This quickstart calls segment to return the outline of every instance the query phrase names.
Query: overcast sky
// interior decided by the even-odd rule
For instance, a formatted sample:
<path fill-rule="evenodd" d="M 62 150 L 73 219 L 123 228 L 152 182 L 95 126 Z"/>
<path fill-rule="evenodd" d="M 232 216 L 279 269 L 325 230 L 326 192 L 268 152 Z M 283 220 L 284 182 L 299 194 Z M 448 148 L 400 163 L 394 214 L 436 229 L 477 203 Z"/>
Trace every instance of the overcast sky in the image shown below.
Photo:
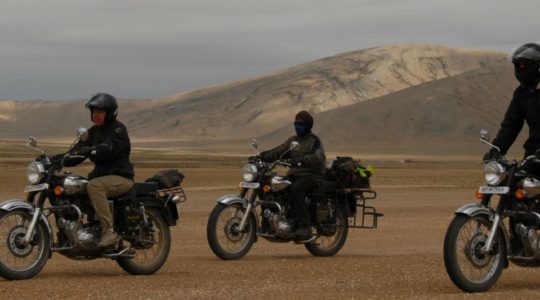
<path fill-rule="evenodd" d="M 508 51 L 526 42 L 540 40 L 540 1 L 533 0 L 327 0 L 98 0 L 2 0 L 0 7 L 0 99 L 77 99 L 86 98 L 99 91 L 109 92 L 120 98 L 154 98 L 215 84 L 233 81 L 348 51 L 395 43 L 410 42 L 430 43 L 458 47 L 481 48 Z"/>

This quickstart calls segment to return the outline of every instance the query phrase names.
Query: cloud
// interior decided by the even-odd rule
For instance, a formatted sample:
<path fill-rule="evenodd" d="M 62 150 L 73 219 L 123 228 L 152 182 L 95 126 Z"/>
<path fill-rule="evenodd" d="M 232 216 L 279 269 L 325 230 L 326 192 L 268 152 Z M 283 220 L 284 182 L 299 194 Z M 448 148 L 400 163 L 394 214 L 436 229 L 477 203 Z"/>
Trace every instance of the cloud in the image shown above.
<path fill-rule="evenodd" d="M 386 0 L 336 1 L 308 0 L 271 1 L 249 0 L 199 1 L 91 0 L 6 0 L 0 8 L 0 92 L 0 98 L 31 99 L 41 98 L 52 99 L 84 98 L 97 90 L 104 89 L 121 97 L 144 98 L 162 96 L 213 84 L 236 80 L 346 51 L 400 42 L 420 42 L 462 47 L 488 48 L 507 51 L 526 41 L 537 40 L 536 0 L 492 1 L 484 0 L 470 1 L 460 0 L 438 1 L 417 0 L 409 1 Z"/>

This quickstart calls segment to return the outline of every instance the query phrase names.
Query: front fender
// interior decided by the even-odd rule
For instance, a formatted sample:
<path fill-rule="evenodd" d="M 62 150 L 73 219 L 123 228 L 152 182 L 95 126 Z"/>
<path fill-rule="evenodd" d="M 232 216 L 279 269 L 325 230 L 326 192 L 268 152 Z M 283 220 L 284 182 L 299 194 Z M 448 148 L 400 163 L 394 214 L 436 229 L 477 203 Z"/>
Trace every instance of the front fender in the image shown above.
<path fill-rule="evenodd" d="M 34 211 L 34 206 L 24 200 L 20 199 L 10 199 L 0 203 L 0 210 L 8 212 L 19 210 L 27 211 L 31 216 Z M 45 225 L 47 229 L 50 238 L 51 244 L 52 247 L 53 238 L 52 240 L 52 230 L 48 220 L 45 215 L 41 214 L 40 219 Z"/>
<path fill-rule="evenodd" d="M 486 207 L 478 203 L 470 203 L 460 206 L 455 212 L 456 216 L 460 214 L 470 216 L 468 217 L 473 217 L 481 215 L 486 215 L 490 220 L 495 211 Z M 508 244 L 509 238 L 508 233 L 505 227 L 505 223 L 501 221 L 499 225 L 499 229 L 503 234 L 506 245 L 506 249 L 507 253 L 510 253 L 511 249 L 509 242 Z M 508 261 L 509 260 L 505 259 L 505 267 L 508 267 Z"/>
<path fill-rule="evenodd" d="M 454 214 L 462 214 L 467 215 L 472 217 L 483 214 L 490 216 L 493 212 L 494 211 L 478 203 L 469 203 L 464 205 L 463 205 L 456 210 Z"/>
<path fill-rule="evenodd" d="M 218 201 L 217 202 L 225 205 L 240 204 L 244 207 L 247 207 L 247 200 L 243 198 L 238 195 L 225 195 L 216 200 Z"/>

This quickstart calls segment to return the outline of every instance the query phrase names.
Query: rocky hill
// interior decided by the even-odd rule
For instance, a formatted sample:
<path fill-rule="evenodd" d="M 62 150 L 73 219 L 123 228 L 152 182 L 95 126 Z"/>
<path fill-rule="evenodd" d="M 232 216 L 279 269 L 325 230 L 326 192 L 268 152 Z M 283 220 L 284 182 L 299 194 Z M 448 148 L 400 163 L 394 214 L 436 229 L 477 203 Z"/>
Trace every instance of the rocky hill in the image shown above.
<path fill-rule="evenodd" d="M 480 121 L 465 124 L 462 117 L 470 112 L 494 115 L 483 119 L 493 125 L 503 110 L 515 83 L 504 62 L 505 54 L 481 50 L 461 49 L 429 45 L 400 44 L 348 52 L 241 81 L 181 93 L 162 98 L 145 100 L 120 100 L 120 119 L 127 125 L 134 141 L 167 140 L 179 143 L 210 142 L 214 144 L 225 144 L 229 141 L 259 136 L 276 137 L 285 135 L 296 112 L 304 109 L 316 114 L 317 128 L 336 147 L 353 147 L 355 141 L 369 139 L 374 145 L 387 142 L 389 138 L 398 141 L 434 140 L 447 134 L 458 138 L 462 132 L 473 132 Z M 0 138 L 24 138 L 30 134 L 50 138 L 71 136 L 78 126 L 89 126 L 88 112 L 84 108 L 84 100 L 69 101 L 0 101 Z M 486 112 L 478 111 L 486 100 Z"/>

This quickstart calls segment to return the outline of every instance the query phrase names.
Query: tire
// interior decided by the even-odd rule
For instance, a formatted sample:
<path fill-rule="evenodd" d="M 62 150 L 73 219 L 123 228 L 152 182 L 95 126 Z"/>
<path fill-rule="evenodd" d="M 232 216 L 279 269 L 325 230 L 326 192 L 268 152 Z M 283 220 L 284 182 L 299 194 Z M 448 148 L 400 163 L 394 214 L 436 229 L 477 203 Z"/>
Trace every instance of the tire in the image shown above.
<path fill-rule="evenodd" d="M 246 222 L 245 232 L 239 232 L 234 229 L 239 225 L 242 218 L 246 212 L 245 208 L 238 204 L 228 205 L 218 203 L 209 216 L 207 227 L 207 237 L 209 245 L 215 255 L 224 260 L 230 260 L 239 259 L 249 252 L 255 240 L 257 227 L 255 216 L 251 212 Z"/>
<path fill-rule="evenodd" d="M 485 254 L 479 251 L 484 245 L 492 225 L 487 216 L 483 215 L 472 217 L 465 215 L 456 215 L 450 224 L 447 230 L 444 242 L 444 261 L 447 272 L 450 278 L 456 286 L 466 292 L 484 292 L 491 288 L 497 281 L 501 274 L 505 264 L 506 254 L 506 246 L 504 234 L 499 230 L 494 241 L 494 254 Z"/>
<path fill-rule="evenodd" d="M 147 208 L 146 213 L 149 223 L 151 223 L 154 231 L 151 235 L 152 245 L 143 246 L 138 243 L 131 243 L 132 248 L 136 249 L 136 253 L 134 258 L 121 257 L 116 260 L 119 266 L 127 272 L 133 275 L 151 275 L 160 269 L 168 257 L 171 245 L 171 239 L 170 228 L 159 211 L 153 208 Z"/>
<path fill-rule="evenodd" d="M 50 254 L 50 238 L 49 231 L 45 223 L 38 221 L 35 228 L 35 233 L 29 245 L 23 246 L 16 242 L 25 235 L 27 226 L 29 225 L 31 218 L 27 211 L 17 210 L 14 211 L 0 211 L 0 276 L 9 280 L 20 280 L 32 278 L 40 272 L 45 265 Z"/>
<path fill-rule="evenodd" d="M 331 234 L 325 233 L 328 229 L 318 229 L 319 236 L 315 243 L 309 243 L 305 244 L 305 247 L 312 255 L 320 257 L 328 257 L 333 256 L 339 252 L 343 246 L 347 238 L 348 232 L 348 225 L 347 212 L 343 206 L 339 206 L 336 212 L 337 212 L 336 218 L 335 227 L 330 227 L 331 231 Z"/>

